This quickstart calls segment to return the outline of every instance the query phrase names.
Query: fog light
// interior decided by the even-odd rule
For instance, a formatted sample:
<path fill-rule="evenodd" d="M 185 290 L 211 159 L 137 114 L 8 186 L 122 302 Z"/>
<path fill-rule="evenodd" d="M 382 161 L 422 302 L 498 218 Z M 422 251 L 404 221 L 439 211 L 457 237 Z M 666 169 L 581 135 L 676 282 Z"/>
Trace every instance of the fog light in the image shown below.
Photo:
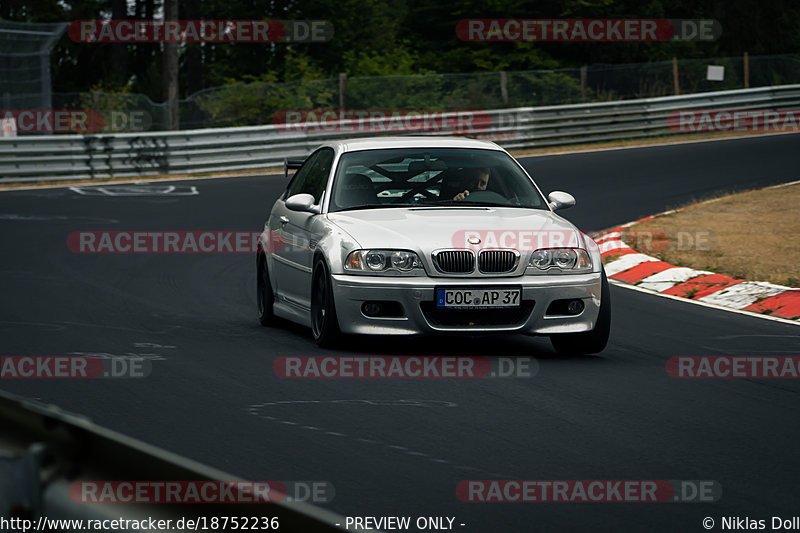
<path fill-rule="evenodd" d="M 381 312 L 381 305 L 376 302 L 366 302 L 363 307 L 363 311 L 365 315 L 374 317 L 375 316 L 380 316 Z"/>
<path fill-rule="evenodd" d="M 369 318 L 397 318 L 405 316 L 403 308 L 399 302 L 393 301 L 367 301 L 362 303 L 361 310 L 363 315 Z"/>
<path fill-rule="evenodd" d="M 581 314 L 583 311 L 585 306 L 583 300 L 579 299 L 562 299 L 560 300 L 555 300 L 549 305 L 545 315 L 556 316 L 575 316 Z"/>
<path fill-rule="evenodd" d="M 567 310 L 569 314 L 576 315 L 582 312 L 584 308 L 584 304 L 582 300 L 570 300 L 567 306 Z"/>

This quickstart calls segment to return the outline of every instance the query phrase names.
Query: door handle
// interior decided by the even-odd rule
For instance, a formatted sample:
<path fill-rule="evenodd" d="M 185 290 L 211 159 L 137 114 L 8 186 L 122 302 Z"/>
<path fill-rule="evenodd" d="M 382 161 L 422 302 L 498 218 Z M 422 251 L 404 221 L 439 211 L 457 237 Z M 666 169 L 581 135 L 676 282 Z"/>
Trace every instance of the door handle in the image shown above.
<path fill-rule="evenodd" d="M 290 222 L 289 218 L 285 216 L 280 216 L 280 218 L 279 219 L 282 226 Z"/>

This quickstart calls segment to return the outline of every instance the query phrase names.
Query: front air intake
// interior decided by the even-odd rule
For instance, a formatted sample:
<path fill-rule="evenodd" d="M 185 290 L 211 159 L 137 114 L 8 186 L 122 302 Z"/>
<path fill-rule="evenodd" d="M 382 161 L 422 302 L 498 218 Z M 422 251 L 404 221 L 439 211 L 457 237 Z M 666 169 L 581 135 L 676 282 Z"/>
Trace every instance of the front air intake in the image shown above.
<path fill-rule="evenodd" d="M 474 271 L 475 265 L 475 258 L 474 253 L 470 250 L 442 250 L 433 253 L 433 261 L 437 269 L 443 273 L 469 273 Z"/>
<path fill-rule="evenodd" d="M 485 250 L 480 252 L 478 260 L 479 270 L 483 273 L 505 273 L 513 271 L 517 267 L 519 260 L 519 254 L 513 250 Z"/>

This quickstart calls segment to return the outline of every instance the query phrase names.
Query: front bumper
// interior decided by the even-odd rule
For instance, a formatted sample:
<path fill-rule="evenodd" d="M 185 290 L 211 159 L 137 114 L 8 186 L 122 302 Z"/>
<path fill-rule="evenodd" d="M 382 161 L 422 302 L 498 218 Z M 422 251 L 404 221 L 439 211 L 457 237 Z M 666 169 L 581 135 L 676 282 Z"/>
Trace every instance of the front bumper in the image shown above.
<path fill-rule="evenodd" d="M 343 333 L 382 335 L 412 335 L 438 333 L 477 333 L 512 332 L 533 335 L 586 332 L 593 329 L 597 320 L 601 298 L 601 272 L 583 274 L 573 274 L 480 278 L 447 278 L 370 276 L 339 274 L 332 276 L 333 293 L 339 325 Z M 458 311 L 435 311 L 435 288 L 489 288 L 522 287 L 522 307 L 516 312 L 501 312 L 502 310 L 489 310 L 471 315 L 480 317 L 454 324 L 460 320 L 442 320 L 442 313 L 458 313 Z M 403 309 L 403 317 L 368 317 L 362 311 L 362 304 L 368 301 L 391 301 L 400 303 Z M 551 302 L 562 299 L 581 299 L 585 307 L 580 314 L 572 316 L 546 314 Z"/>

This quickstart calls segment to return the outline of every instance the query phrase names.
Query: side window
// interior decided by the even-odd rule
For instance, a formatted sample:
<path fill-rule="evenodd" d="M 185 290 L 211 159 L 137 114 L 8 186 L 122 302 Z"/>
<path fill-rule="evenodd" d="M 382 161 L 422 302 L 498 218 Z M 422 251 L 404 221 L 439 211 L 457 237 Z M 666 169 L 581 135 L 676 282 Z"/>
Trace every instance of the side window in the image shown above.
<path fill-rule="evenodd" d="M 328 182 L 334 157 L 334 151 L 329 148 L 324 148 L 319 151 L 301 187 L 300 193 L 306 193 L 310 194 L 314 197 L 316 202 L 319 202 Z"/>
<path fill-rule="evenodd" d="M 303 192 L 304 185 L 316 161 L 319 157 L 322 151 L 318 151 L 310 156 L 302 166 L 297 170 L 288 186 L 284 199 Z"/>

